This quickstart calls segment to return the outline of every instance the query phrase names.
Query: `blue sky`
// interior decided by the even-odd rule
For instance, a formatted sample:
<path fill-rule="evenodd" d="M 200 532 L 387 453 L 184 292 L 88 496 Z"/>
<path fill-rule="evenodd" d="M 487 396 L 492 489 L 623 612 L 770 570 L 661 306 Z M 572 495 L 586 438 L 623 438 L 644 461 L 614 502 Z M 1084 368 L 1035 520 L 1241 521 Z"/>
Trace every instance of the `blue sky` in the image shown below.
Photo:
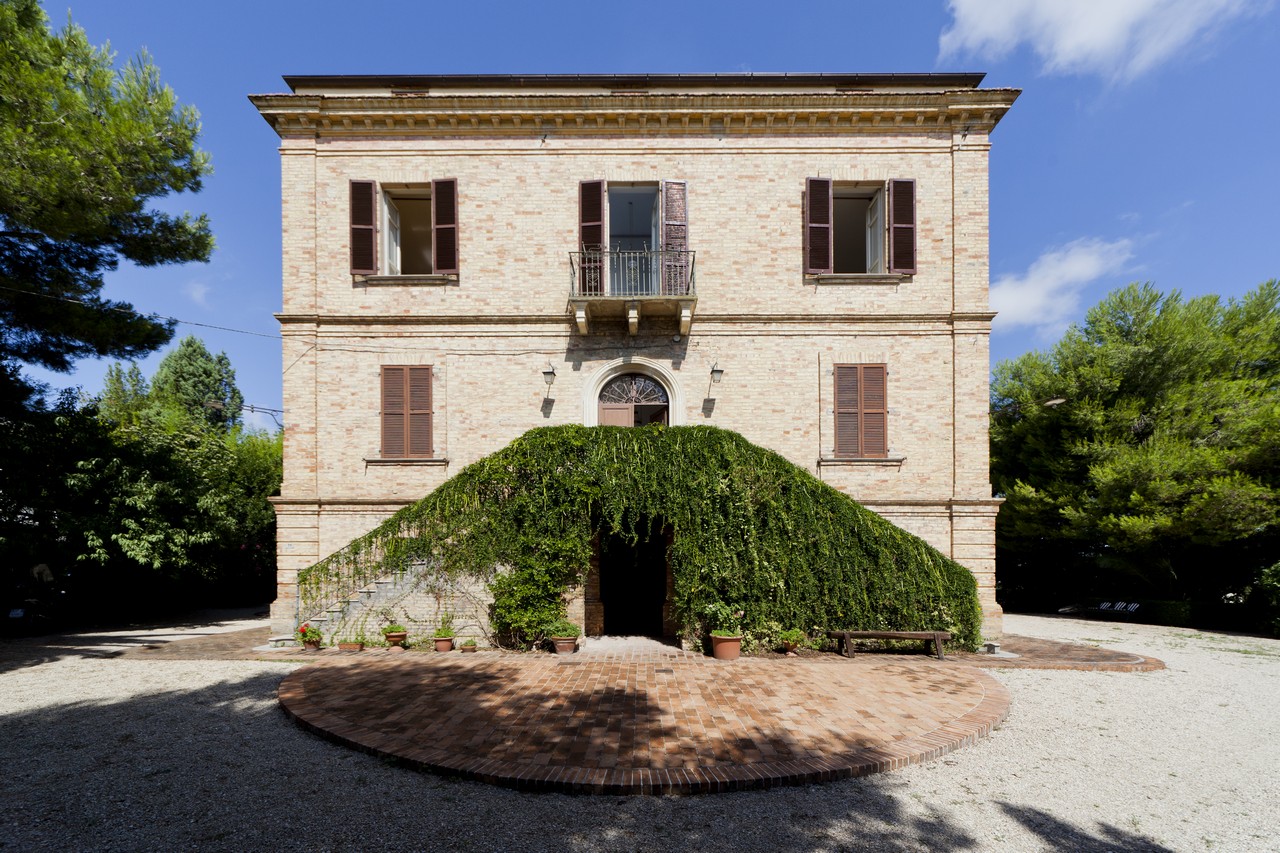
<path fill-rule="evenodd" d="M 592 2 L 304 2 L 227 0 L 192 5 L 163 0 L 47 2 L 43 5 L 57 27 L 70 15 L 97 45 L 108 41 L 121 62 L 145 47 L 181 100 L 198 108 L 215 170 L 200 194 L 173 199 L 165 206 L 209 213 L 219 246 L 210 264 L 146 270 L 125 267 L 109 276 L 105 293 L 147 312 L 252 332 L 258 336 L 182 324 L 177 334 L 198 333 L 212 350 L 228 352 L 247 402 L 278 409 L 281 397 L 278 327 L 272 316 L 281 300 L 278 139 L 245 98 L 250 93 L 284 92 L 283 74 L 807 72 L 986 71 L 985 86 L 1022 88 L 1024 93 L 993 134 L 991 159 L 991 265 L 993 306 L 999 310 L 992 339 L 992 363 L 1050 345 L 1107 291 L 1131 281 L 1150 281 L 1163 290 L 1238 296 L 1280 272 L 1280 17 L 1276 0 L 960 0 L 942 2 L 653 0 L 641 5 Z M 88 360 L 71 375 L 36 374 L 52 385 L 99 391 L 108 363 Z M 163 351 L 141 363 L 149 376 Z"/>

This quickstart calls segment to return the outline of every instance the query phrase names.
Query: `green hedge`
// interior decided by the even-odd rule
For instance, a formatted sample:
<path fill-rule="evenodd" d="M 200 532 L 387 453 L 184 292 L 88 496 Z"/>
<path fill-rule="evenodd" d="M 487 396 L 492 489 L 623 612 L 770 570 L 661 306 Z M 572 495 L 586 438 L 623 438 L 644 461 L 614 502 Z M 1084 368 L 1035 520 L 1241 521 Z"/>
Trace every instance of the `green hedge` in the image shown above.
<path fill-rule="evenodd" d="M 531 430 L 503 449 L 471 465 L 417 503 L 402 510 L 377 529 L 299 575 L 300 587 L 332 586 L 342 578 L 412 571 L 429 583 L 462 576 L 486 579 L 494 596 L 493 627 L 512 643 L 525 644 L 539 638 L 542 626 L 564 614 L 563 592 L 586 578 L 596 533 L 618 534 L 633 539 L 647 537 L 649 520 L 658 519 L 675 534 L 669 555 L 675 590 L 675 615 L 687 637 L 705 634 L 707 613 L 722 605 L 743 612 L 743 628 L 762 637 L 780 629 L 949 630 L 960 647 L 977 648 L 982 617 L 971 572 L 771 451 L 755 446 L 736 433 L 711 427 L 637 428 L 562 426 Z"/>

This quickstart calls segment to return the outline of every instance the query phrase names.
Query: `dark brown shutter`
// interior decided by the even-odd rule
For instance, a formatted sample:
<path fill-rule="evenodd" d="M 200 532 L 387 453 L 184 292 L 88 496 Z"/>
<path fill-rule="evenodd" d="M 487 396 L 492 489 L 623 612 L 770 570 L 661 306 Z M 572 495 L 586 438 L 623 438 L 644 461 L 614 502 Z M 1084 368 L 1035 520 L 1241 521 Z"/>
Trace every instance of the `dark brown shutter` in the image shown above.
<path fill-rule="evenodd" d="M 406 440 L 408 449 L 407 457 L 430 457 L 432 453 L 432 368 L 428 366 L 415 366 L 407 368 L 408 372 L 408 419 Z"/>
<path fill-rule="evenodd" d="M 808 274 L 831 273 L 833 268 L 832 257 L 833 246 L 832 237 L 833 213 L 833 183 L 830 179 L 810 178 L 806 180 L 804 200 L 804 271 Z"/>
<path fill-rule="evenodd" d="M 405 428 L 406 422 L 406 367 L 383 366 L 381 376 L 381 454 L 383 458 L 404 458 L 406 454 Z"/>
<path fill-rule="evenodd" d="M 350 185 L 350 201 L 349 205 L 350 225 L 350 270 L 352 274 L 372 275 L 377 273 L 376 258 L 376 182 L 351 180 Z"/>
<path fill-rule="evenodd" d="M 579 247 L 583 253 L 581 257 L 579 291 L 584 294 L 598 294 L 603 292 L 603 260 L 602 253 L 606 237 L 604 218 L 606 183 L 602 180 L 580 181 L 580 240 Z"/>
<path fill-rule="evenodd" d="M 835 455 L 839 457 L 862 458 L 884 458 L 887 454 L 887 367 L 882 364 L 868 365 L 836 365 L 834 369 L 835 377 Z"/>
<path fill-rule="evenodd" d="M 580 246 L 586 250 L 603 248 L 605 241 L 604 216 L 605 182 L 601 180 L 580 181 Z"/>
<path fill-rule="evenodd" d="M 915 191 L 915 180 L 891 180 L 888 185 L 889 193 L 888 218 L 889 224 L 889 258 L 888 269 L 889 273 L 912 274 L 917 273 Z"/>
<path fill-rule="evenodd" d="M 887 455 L 886 367 L 882 365 L 861 365 L 861 396 L 860 405 L 861 447 L 860 456 L 872 458 L 881 458 Z"/>
<path fill-rule="evenodd" d="M 687 184 L 683 181 L 663 181 L 662 186 L 662 259 L 662 292 L 669 295 L 684 295 L 688 293 L 689 285 L 688 229 L 687 212 Z"/>
<path fill-rule="evenodd" d="M 437 274 L 457 274 L 459 266 L 458 251 L 457 206 L 457 179 L 432 180 L 432 219 L 433 233 L 432 238 L 433 272 Z"/>
<path fill-rule="evenodd" d="M 835 456 L 840 457 L 856 457 L 860 455 L 860 433 L 858 419 L 859 378 L 859 365 L 836 365 L 834 369 L 835 375 Z"/>

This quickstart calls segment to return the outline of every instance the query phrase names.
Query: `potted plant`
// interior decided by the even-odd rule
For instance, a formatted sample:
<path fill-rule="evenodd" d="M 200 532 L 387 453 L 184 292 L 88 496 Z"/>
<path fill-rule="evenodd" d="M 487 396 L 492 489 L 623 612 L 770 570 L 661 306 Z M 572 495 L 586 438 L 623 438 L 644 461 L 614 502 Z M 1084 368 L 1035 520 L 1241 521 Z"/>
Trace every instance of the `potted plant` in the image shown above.
<path fill-rule="evenodd" d="M 353 639 L 343 640 L 338 642 L 338 649 L 344 651 L 363 651 L 367 641 L 365 636 L 362 632 Z"/>
<path fill-rule="evenodd" d="M 461 644 L 460 648 L 463 653 L 472 653 L 476 652 L 478 648 L 477 641 L 473 638 L 469 638 Z"/>
<path fill-rule="evenodd" d="M 779 638 L 782 644 L 784 651 L 787 655 L 794 655 L 797 648 L 806 638 L 804 632 L 799 629 L 789 629 L 783 631 L 779 634 Z"/>
<path fill-rule="evenodd" d="M 544 632 L 552 643 L 556 654 L 571 654 L 575 652 L 578 638 L 581 634 L 580 627 L 566 619 L 560 619 L 550 623 L 544 628 Z"/>
<path fill-rule="evenodd" d="M 386 642 L 392 647 L 399 647 L 404 648 L 408 634 L 407 629 L 402 624 L 396 623 L 392 623 L 382 629 L 382 634 Z"/>
<path fill-rule="evenodd" d="M 441 616 L 440 625 L 434 632 L 433 636 L 435 649 L 438 652 L 448 652 L 452 650 L 453 646 L 454 631 L 453 626 L 453 616 L 451 612 L 445 611 Z"/>
<path fill-rule="evenodd" d="M 311 626 L 309 622 L 301 625 L 297 630 L 297 637 L 305 649 L 310 650 L 319 650 L 322 640 L 322 634 L 318 627 Z"/>
<path fill-rule="evenodd" d="M 713 658 L 720 660 L 735 660 L 740 656 L 742 636 L 741 619 L 744 614 L 742 610 L 731 610 L 728 605 L 718 602 L 703 608 L 711 629 L 710 634 Z"/>

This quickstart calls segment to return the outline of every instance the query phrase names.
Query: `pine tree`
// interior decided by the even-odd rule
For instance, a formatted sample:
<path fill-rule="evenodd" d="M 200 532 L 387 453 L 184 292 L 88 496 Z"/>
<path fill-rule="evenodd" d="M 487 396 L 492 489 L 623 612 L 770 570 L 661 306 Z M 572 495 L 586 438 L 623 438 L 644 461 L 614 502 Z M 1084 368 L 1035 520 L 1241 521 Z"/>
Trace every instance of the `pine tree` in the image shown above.
<path fill-rule="evenodd" d="M 177 407 L 197 421 L 225 430 L 238 425 L 244 399 L 235 383 L 235 372 L 226 353 L 212 356 L 197 336 L 188 336 L 161 361 L 152 380 L 151 398 L 154 405 Z"/>
<path fill-rule="evenodd" d="M 102 298 L 103 274 L 114 269 L 122 258 L 142 266 L 208 260 L 214 243 L 205 216 L 169 215 L 150 206 L 151 200 L 184 191 L 198 191 L 209 169 L 207 156 L 195 147 L 200 125 L 195 110 L 178 102 L 144 52 L 116 71 L 110 51 L 90 45 L 83 30 L 71 23 L 55 34 L 37 0 L 0 0 L 0 165 L 0 413 L 16 413 L 31 404 L 31 383 L 19 372 L 22 362 L 65 371 L 79 358 L 109 356 L 132 358 L 156 350 L 172 337 L 172 324 L 139 315 L 130 304 Z"/>

